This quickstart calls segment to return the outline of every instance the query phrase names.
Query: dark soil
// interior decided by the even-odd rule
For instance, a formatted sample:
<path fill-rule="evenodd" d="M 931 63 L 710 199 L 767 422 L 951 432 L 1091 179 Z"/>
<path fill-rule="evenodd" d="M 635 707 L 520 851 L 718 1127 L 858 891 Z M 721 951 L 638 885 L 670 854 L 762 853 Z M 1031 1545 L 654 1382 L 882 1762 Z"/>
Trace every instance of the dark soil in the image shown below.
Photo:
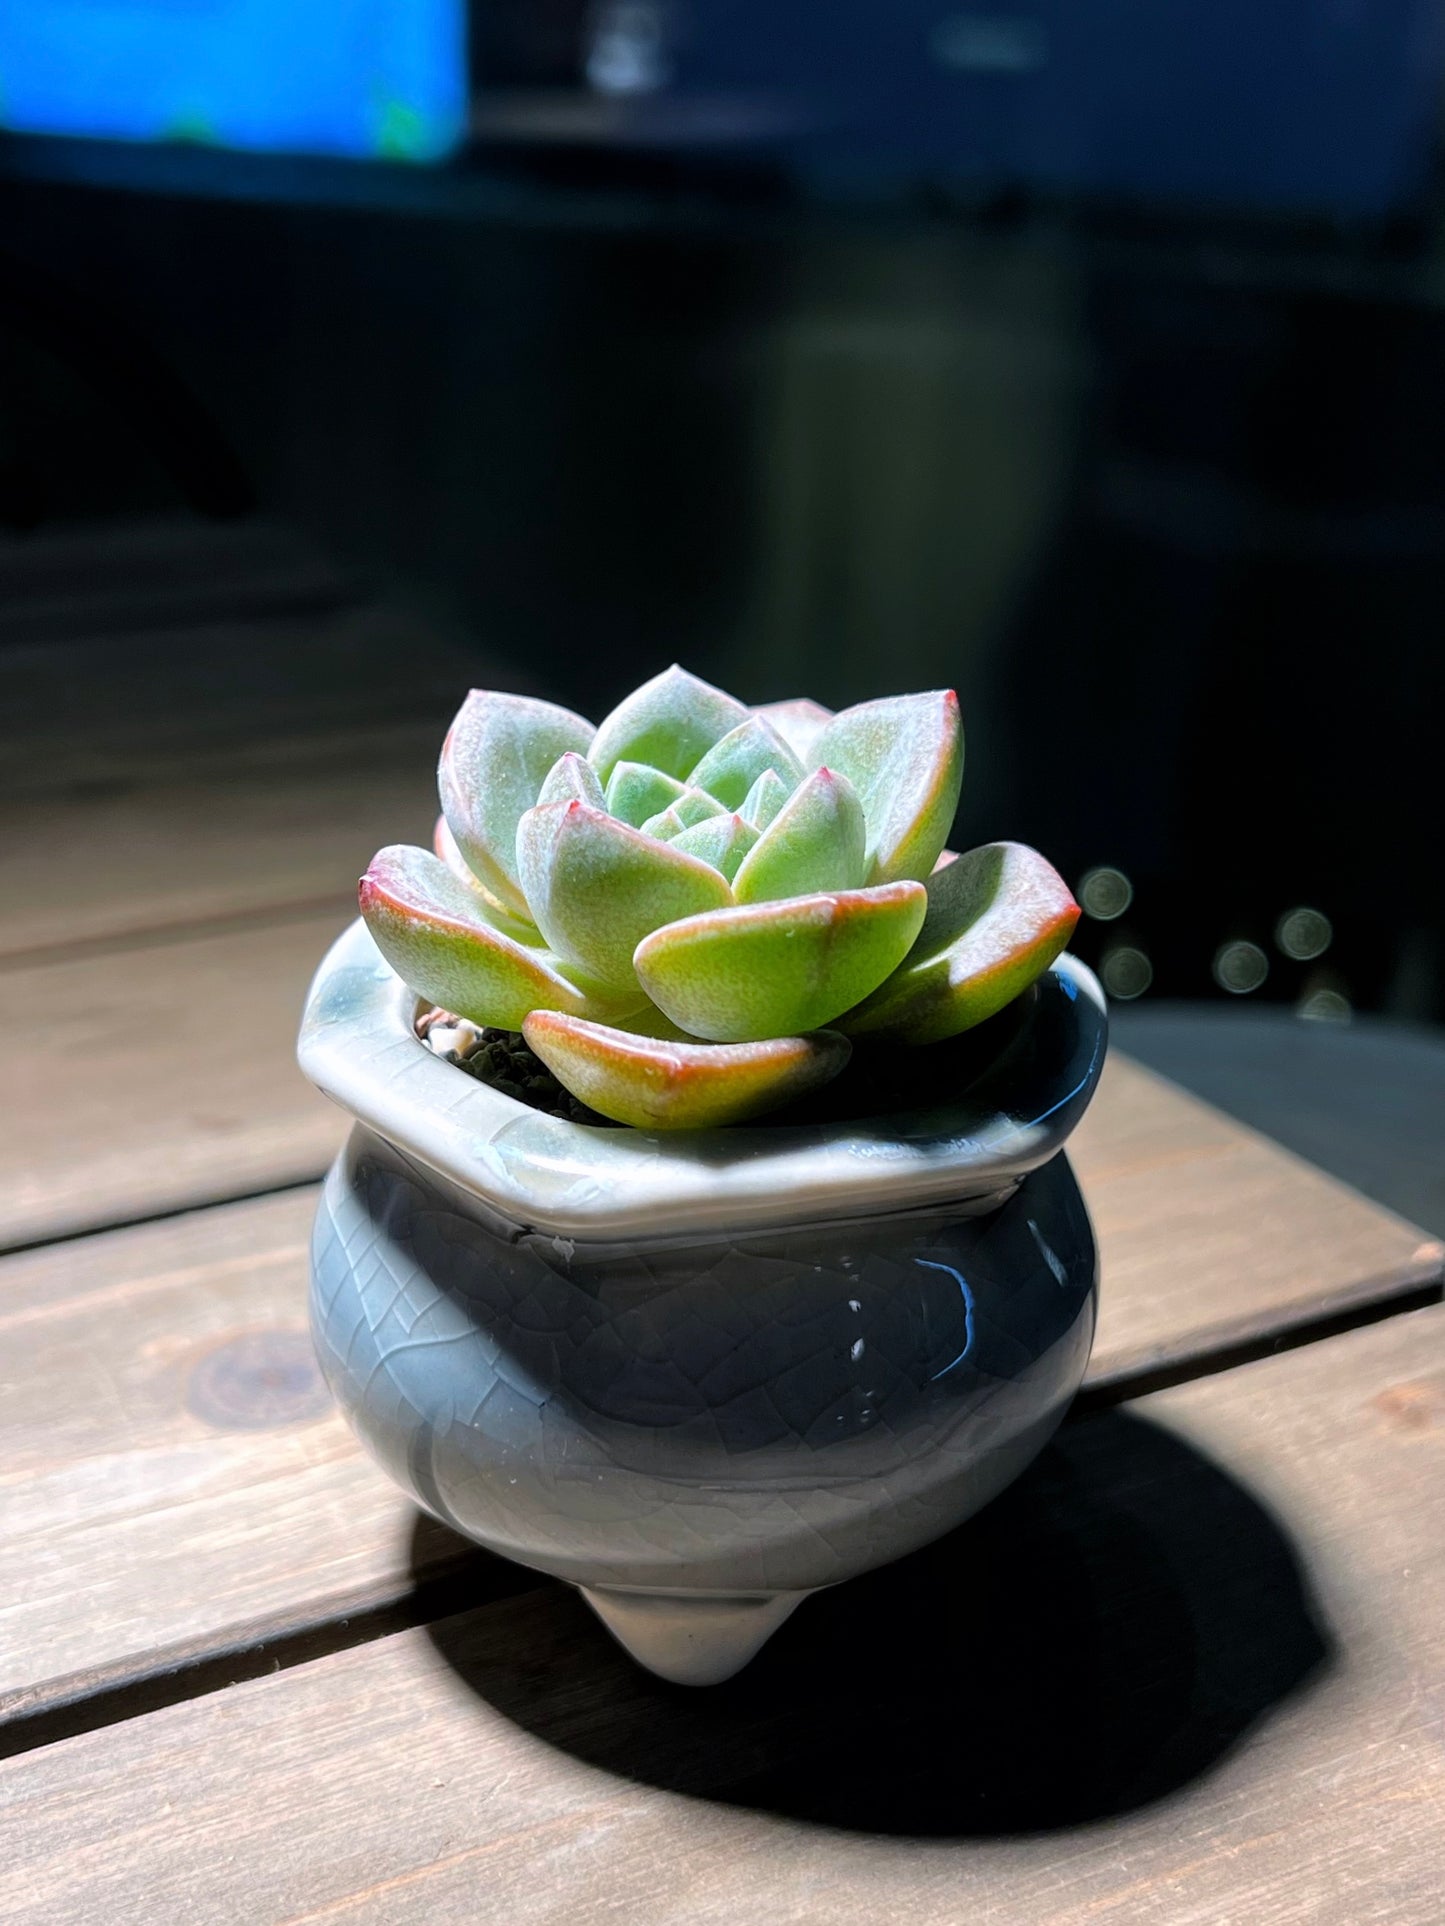
<path fill-rule="evenodd" d="M 475 1026 L 436 1008 L 417 1019 L 417 1034 L 442 1058 L 478 1080 L 546 1114 L 574 1123 L 625 1129 L 574 1098 L 517 1033 Z"/>
<path fill-rule="evenodd" d="M 932 1107 L 959 1093 L 1001 1051 L 1033 1000 L 1028 990 L 1015 1003 L 965 1035 L 922 1048 L 859 1041 L 850 1062 L 836 1079 L 811 1095 L 757 1119 L 747 1127 L 832 1125 Z M 600 1115 L 571 1095 L 517 1033 L 479 1027 L 434 1008 L 418 1019 L 416 1032 L 439 1055 L 473 1077 L 538 1110 L 567 1121 L 607 1128 L 629 1128 Z"/>

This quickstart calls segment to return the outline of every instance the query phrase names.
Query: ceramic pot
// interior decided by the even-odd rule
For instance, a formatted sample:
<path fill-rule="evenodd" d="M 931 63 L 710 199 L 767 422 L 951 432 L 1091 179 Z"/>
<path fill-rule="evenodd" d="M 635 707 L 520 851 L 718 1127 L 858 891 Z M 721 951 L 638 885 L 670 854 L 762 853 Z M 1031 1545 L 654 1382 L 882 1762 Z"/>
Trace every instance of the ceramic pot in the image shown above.
<path fill-rule="evenodd" d="M 1066 956 L 993 1026 L 962 1081 L 931 1107 L 839 1125 L 766 1124 L 674 1135 L 568 1124 L 513 1101 L 432 1054 L 413 1034 L 416 1003 L 356 923 L 327 955 L 309 994 L 299 1053 L 304 1072 L 358 1120 L 325 1185 L 313 1241 L 311 1316 L 320 1363 L 344 1413 L 371 1455 L 430 1513 L 487 1548 L 576 1585 L 626 1649 L 660 1676 L 697 1685 L 730 1677 L 809 1593 L 897 1558 L 961 1523 L 1007 1485 L 1047 1441 L 1082 1379 L 1095 1326 L 1096 1256 L 1087 1215 L 1061 1146 L 1093 1093 L 1107 1042 L 1103 996 L 1089 971 Z"/>

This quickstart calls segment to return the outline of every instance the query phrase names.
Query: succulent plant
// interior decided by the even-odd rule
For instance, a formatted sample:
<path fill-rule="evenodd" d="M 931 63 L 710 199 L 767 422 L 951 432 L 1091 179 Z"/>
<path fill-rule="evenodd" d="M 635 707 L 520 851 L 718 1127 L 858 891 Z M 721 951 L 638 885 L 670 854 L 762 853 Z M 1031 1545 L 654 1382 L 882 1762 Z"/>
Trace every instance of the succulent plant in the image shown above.
<path fill-rule="evenodd" d="M 835 1076 L 849 1059 L 852 1036 L 925 1046 L 979 1024 L 1017 996 L 1060 953 L 1080 913 L 1066 886 L 1041 855 L 1016 843 L 996 843 L 953 858 L 944 849 L 960 790 L 963 750 L 957 698 L 947 690 L 869 701 L 834 715 L 807 699 L 748 707 L 675 666 L 631 693 L 598 727 L 556 705 L 526 697 L 473 690 L 453 722 L 441 753 L 435 850 L 393 845 L 378 853 L 360 884 L 361 911 L 383 956 L 415 992 L 474 1024 L 518 1032 L 572 1095 L 607 1118 L 653 1130 L 737 1123 L 783 1104 Z"/>

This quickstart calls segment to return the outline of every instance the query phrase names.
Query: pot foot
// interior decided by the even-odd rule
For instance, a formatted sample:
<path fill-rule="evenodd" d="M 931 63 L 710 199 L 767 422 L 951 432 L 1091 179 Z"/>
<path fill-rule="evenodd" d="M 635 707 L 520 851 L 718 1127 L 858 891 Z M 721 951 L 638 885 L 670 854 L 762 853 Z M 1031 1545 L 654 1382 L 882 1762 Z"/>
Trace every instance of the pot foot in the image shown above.
<path fill-rule="evenodd" d="M 741 1671 L 809 1593 L 799 1590 L 768 1595 L 714 1596 L 580 1587 L 582 1595 L 623 1648 L 646 1669 L 671 1682 L 696 1686 L 720 1683 Z"/>

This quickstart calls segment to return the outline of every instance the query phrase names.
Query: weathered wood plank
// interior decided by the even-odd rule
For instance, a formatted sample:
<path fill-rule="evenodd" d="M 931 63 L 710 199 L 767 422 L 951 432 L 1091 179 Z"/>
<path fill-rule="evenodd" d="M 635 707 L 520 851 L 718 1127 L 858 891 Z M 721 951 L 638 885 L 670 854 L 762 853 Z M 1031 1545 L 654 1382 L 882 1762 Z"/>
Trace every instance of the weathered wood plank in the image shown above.
<path fill-rule="evenodd" d="M 1115 1052 L 1106 1067 L 1102 1089 L 1068 1148 L 1094 1219 L 1101 1252 L 1103 1283 L 1093 1382 L 1100 1385 L 1170 1367 L 1182 1351 L 1199 1358 L 1382 1300 L 1441 1277 L 1442 1247 L 1437 1242 L 1270 1141 Z"/>
<path fill-rule="evenodd" d="M 384 608 L 360 608 L 283 621 L 236 621 L 173 633 L 0 653 L 0 702 L 10 739 L 0 780 L 0 958 L 317 899 L 343 900 L 372 851 L 384 842 L 427 837 L 435 814 L 434 760 L 447 723 L 470 682 L 506 676 L 407 616 Z"/>
<path fill-rule="evenodd" d="M 415 1546 L 415 1515 L 361 1454 L 328 1400 L 305 1331 L 306 1254 L 316 1190 L 312 1187 L 11 1257 L 0 1264 L 0 1543 L 17 1560 L 0 1614 L 0 1721 L 187 1657 L 393 1600 L 456 1554 L 445 1533 L 425 1533 Z"/>
<path fill-rule="evenodd" d="M 7 737 L 0 796 L 160 775 L 173 768 L 195 769 L 218 750 L 267 747 L 371 722 L 444 724 L 469 681 L 507 675 L 456 634 L 404 607 L 367 597 L 282 528 L 199 529 L 193 525 L 127 529 L 111 540 L 95 534 L 0 543 L 0 702 Z"/>
<path fill-rule="evenodd" d="M 239 620 L 0 652 L 0 697 L 12 738 L 0 786 L 0 1041 L 11 1077 L 0 1128 L 0 1249 L 317 1176 L 339 1137 L 339 1119 L 302 1084 L 291 1057 L 303 991 L 324 947 L 354 911 L 355 879 L 380 843 L 429 837 L 435 809 L 434 761 L 446 722 L 471 679 L 496 679 L 491 665 L 394 609 L 341 604 L 305 616 Z M 245 589 L 244 544 L 228 599 Z"/>
<path fill-rule="evenodd" d="M 1174 1390 L 1070 1427 L 1032 1475 L 973 1527 L 909 1564 L 809 1602 L 742 1679 L 700 1695 L 658 1686 L 622 1659 L 578 1602 L 559 1588 L 504 1602 L 32 1752 L 0 1768 L 8 1847 L 0 1871 L 0 1918 L 68 1922 L 472 1922 L 479 1914 L 523 1922 L 859 1921 L 884 1916 L 1056 1926 L 1159 1918 L 1172 1926 L 1436 1923 L 1445 1879 L 1445 1310 L 1429 1310 Z"/>
<path fill-rule="evenodd" d="M 318 747 L 292 743 L 286 756 L 243 750 L 215 753 L 206 771 L 172 772 L 164 779 L 125 780 L 109 786 L 101 802 L 87 784 L 42 798 L 0 799 L 0 898 L 6 905 L 0 942 L 0 972 L 51 967 L 94 946 L 107 952 L 161 935 L 184 936 L 211 923 L 246 925 L 300 908 L 328 908 L 339 925 L 354 913 L 356 882 L 376 849 L 390 842 L 429 842 L 436 813 L 433 765 L 440 729 L 395 726 L 328 735 Z"/>
<path fill-rule="evenodd" d="M 416 611 L 359 596 L 285 530 L 159 525 L 112 543 L 93 535 L 0 546 L 0 630 L 13 644 L 0 651 L 0 707 L 7 739 L 0 784 L 0 958 L 298 903 L 343 899 L 378 844 L 428 834 L 434 811 L 434 760 L 447 723 L 472 682 L 518 687 L 516 675 Z"/>
<path fill-rule="evenodd" d="M 6 1102 L 0 1110 L 0 1245 L 10 1246 L 317 1177 L 344 1135 L 344 1118 L 303 1081 L 294 1064 L 295 1033 L 310 972 L 348 914 L 342 908 L 281 923 L 0 973 L 0 1053 L 6 1064 Z"/>
<path fill-rule="evenodd" d="M 195 1653 L 224 1649 L 404 1596 L 413 1579 L 415 1513 L 359 1455 L 324 1403 L 304 1341 L 306 1241 L 315 1195 L 310 1189 L 13 1255 L 0 1262 L 0 1558 L 17 1582 L 0 1618 L 0 1704 L 15 1716 Z M 1107 1298 L 1089 1381 L 1109 1386 L 1142 1356 L 1186 1370 L 1230 1317 L 1234 1331 L 1284 1329 L 1317 1306 L 1327 1285 L 1340 1300 L 1366 1275 L 1381 1302 L 1439 1273 L 1440 1253 L 1401 1225 L 1122 1062 L 1110 1068 L 1098 1101 L 1088 1190 L 1103 1232 Z M 1272 1265 L 1236 1266 L 1229 1187 L 1294 1225 L 1267 1245 Z M 1170 1240 L 1169 1193 L 1209 1182 L 1220 1239 L 1195 1236 L 1177 1261 Z M 312 1153 L 319 1161 L 339 1134 L 343 1120 L 318 1103 Z M 425 1571 L 445 1569 L 457 1550 L 434 1532 L 421 1545 Z M 97 1152 L 90 1167 L 124 1180 L 121 1152 L 108 1167 Z M 179 1115 L 176 1157 L 183 1156 L 194 1126 Z M 131 1108 L 126 1133 L 158 1114 Z"/>

